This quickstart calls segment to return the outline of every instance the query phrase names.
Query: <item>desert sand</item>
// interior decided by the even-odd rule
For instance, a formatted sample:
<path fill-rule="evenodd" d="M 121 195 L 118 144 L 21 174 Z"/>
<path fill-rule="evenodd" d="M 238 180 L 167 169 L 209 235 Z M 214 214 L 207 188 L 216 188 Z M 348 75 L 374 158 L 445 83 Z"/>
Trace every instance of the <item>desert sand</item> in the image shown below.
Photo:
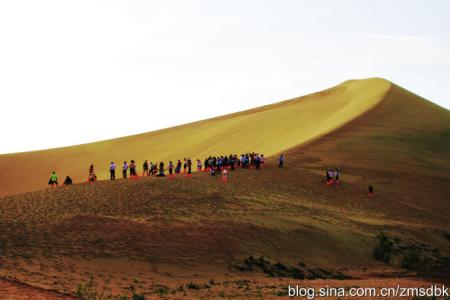
<path fill-rule="evenodd" d="M 450 112 L 382 78 L 347 82 L 325 91 L 257 109 L 151 133 L 67 148 L 0 156 L 0 166 L 15 176 L 0 177 L 3 196 L 0 200 L 0 273 L 4 279 L 0 283 L 0 294 L 7 299 L 22 293 L 36 293 L 42 297 L 69 297 L 75 295 L 78 286 L 94 278 L 98 290 L 115 295 L 130 294 L 130 285 L 148 298 L 275 298 L 286 295 L 286 286 L 296 284 L 307 287 L 337 286 L 348 287 L 426 286 L 434 282 L 448 284 L 450 248 L 450 154 Z M 260 170 L 238 170 L 231 172 L 227 183 L 203 173 L 189 177 L 181 175 L 172 179 L 147 177 L 134 180 L 84 182 L 89 164 L 104 165 L 106 171 L 110 160 L 173 160 L 189 156 L 194 159 L 210 154 L 240 153 L 245 151 L 258 151 L 270 157 L 267 166 Z M 54 167 L 60 175 L 71 174 L 79 183 L 68 187 L 46 188 L 48 173 Z M 387 262 L 373 257 L 382 231 L 394 245 Z M 342 171 L 341 185 L 327 186 L 324 180 L 325 170 L 336 167 Z M 286 168 L 277 168 L 276 157 L 282 150 L 286 157 Z M 375 198 L 369 199 L 366 192 L 368 184 L 375 185 Z M 412 251 L 420 257 L 415 260 L 406 259 Z M 99 172 L 100 178 L 106 178 L 106 173 Z"/>

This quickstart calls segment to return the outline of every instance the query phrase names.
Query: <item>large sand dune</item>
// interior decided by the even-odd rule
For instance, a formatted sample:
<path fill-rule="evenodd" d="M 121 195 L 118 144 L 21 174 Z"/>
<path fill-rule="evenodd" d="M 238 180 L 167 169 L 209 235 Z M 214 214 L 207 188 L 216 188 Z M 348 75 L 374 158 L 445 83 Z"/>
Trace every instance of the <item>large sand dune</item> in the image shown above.
<path fill-rule="evenodd" d="M 84 180 L 90 162 L 107 169 L 110 159 L 163 160 L 227 152 L 261 151 L 268 155 L 283 151 L 287 158 L 286 169 L 278 169 L 275 156 L 270 158 L 268 166 L 260 170 L 238 170 L 231 174 L 226 185 L 218 179 L 205 174 L 197 174 L 192 177 L 180 176 L 173 179 L 148 177 L 135 180 L 102 181 L 8 196 L 0 199 L 0 274 L 36 287 L 73 293 L 77 284 L 86 281 L 92 274 L 100 285 L 108 285 L 116 295 L 122 293 L 125 286 L 133 285 L 152 295 L 163 295 L 170 299 L 187 295 L 193 297 L 269 298 L 286 292 L 288 283 L 303 286 L 350 286 L 383 287 L 396 285 L 416 287 L 434 282 L 448 283 L 450 252 L 450 112 L 381 78 L 357 81 L 349 81 L 329 90 L 262 108 L 146 134 L 68 148 L 1 156 L 0 167 L 25 181 L 26 185 L 1 174 L 3 195 L 45 188 L 48 171 L 54 168 L 61 174 L 75 174 L 75 179 Z M 374 259 L 374 249 L 381 230 L 399 247 L 388 264 Z M 401 259 L 413 249 L 428 259 L 426 271 L 403 268 Z M 336 166 L 342 170 L 342 185 L 329 187 L 324 184 L 324 171 Z M 306 277 L 323 279 L 306 282 L 292 276 L 283 266 L 298 268 Z M 251 257 L 264 257 L 270 272 L 257 266 L 261 260 L 252 263 Z M 369 200 L 366 194 L 367 184 L 375 185 L 375 199 Z M 2 290 L 18 290 L 8 282 Z M 336 281 L 343 274 L 354 278 Z"/>
<path fill-rule="evenodd" d="M 148 133 L 71 147 L 40 151 L 5 155 L 0 155 L 0 196 L 21 193 L 45 188 L 50 172 L 54 170 L 61 176 L 69 175 L 77 182 L 86 181 L 89 165 L 95 164 L 98 177 L 106 179 L 110 161 L 114 161 L 119 165 L 125 160 L 135 159 L 139 164 L 146 159 L 154 162 L 181 159 L 187 157 L 203 159 L 208 155 L 257 151 L 266 155 L 271 155 L 315 139 L 340 127 L 372 108 L 383 99 L 392 84 L 382 79 L 368 79 L 347 81 L 333 88 L 306 96 L 238 113 Z"/>

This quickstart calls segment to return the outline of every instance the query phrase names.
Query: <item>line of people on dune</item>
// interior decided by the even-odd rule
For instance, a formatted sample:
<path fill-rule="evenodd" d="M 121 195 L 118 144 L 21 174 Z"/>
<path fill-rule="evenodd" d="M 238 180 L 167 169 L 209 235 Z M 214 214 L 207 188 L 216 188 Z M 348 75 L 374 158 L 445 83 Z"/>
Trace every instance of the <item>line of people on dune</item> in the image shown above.
<path fill-rule="evenodd" d="M 206 158 L 203 163 L 200 159 L 196 159 L 196 164 L 197 172 L 209 171 L 210 175 L 222 174 L 225 180 L 229 170 L 234 171 L 236 167 L 245 169 L 252 168 L 259 169 L 266 164 L 266 160 L 265 155 L 252 152 L 247 154 L 222 156 L 210 156 Z M 193 163 L 190 158 L 184 158 L 183 163 L 179 160 L 174 164 L 171 160 L 167 166 L 162 161 L 158 164 L 149 163 L 145 160 L 142 167 L 143 169 L 142 176 L 148 176 L 165 177 L 165 172 L 168 171 L 169 175 L 180 174 L 183 167 L 183 174 L 192 175 Z M 122 166 L 122 175 L 123 179 L 139 177 L 137 170 L 137 163 L 132 159 L 129 164 L 126 160 Z M 90 165 L 89 169 L 88 182 L 94 182 L 98 180 L 94 170 L 94 165 Z M 110 180 L 116 180 L 116 164 L 111 161 L 109 168 Z M 58 176 L 54 170 L 49 178 L 49 185 L 54 186 L 58 186 Z M 284 164 L 284 156 L 282 153 L 278 159 L 280 169 Z M 69 185 L 73 183 L 71 178 L 67 176 L 63 185 Z"/>
<path fill-rule="evenodd" d="M 259 169 L 267 163 L 264 155 L 252 152 L 247 154 L 242 154 L 238 157 L 237 155 L 221 156 L 210 156 L 204 160 L 203 165 L 200 159 L 196 159 L 197 172 L 208 171 L 211 176 L 221 173 L 225 182 L 228 174 L 228 169 L 234 171 L 236 167 L 245 169 L 252 168 Z M 164 162 L 160 161 L 159 166 L 145 160 L 143 164 L 143 169 L 142 176 L 148 176 L 165 177 L 165 172 L 168 171 L 169 175 L 180 174 L 183 166 L 183 174 L 192 175 L 192 160 L 189 158 L 184 158 L 183 163 L 179 159 L 175 165 L 171 160 L 166 169 Z M 129 164 L 125 160 L 122 169 L 122 175 L 123 179 L 128 179 L 128 174 L 132 178 L 139 177 L 137 173 L 137 163 L 132 159 Z M 330 169 L 326 171 L 326 184 L 329 186 L 334 184 L 339 185 L 340 181 L 340 171 L 337 169 Z M 58 186 L 58 176 L 54 170 L 50 176 L 49 183 L 52 187 Z M 110 176 L 110 180 L 116 180 L 116 164 L 111 162 L 109 168 Z M 94 171 L 94 165 L 90 165 L 89 171 L 88 182 L 95 182 L 97 177 Z M 278 158 L 278 167 L 283 169 L 285 159 L 282 153 Z M 368 196 L 373 199 L 374 193 L 374 189 L 372 185 L 368 185 Z M 67 175 L 63 185 L 71 185 L 74 181 Z"/>
<path fill-rule="evenodd" d="M 203 162 L 199 159 L 196 160 L 195 165 L 197 172 L 209 171 L 212 176 L 219 174 L 223 171 L 227 174 L 225 170 L 229 169 L 233 172 L 236 167 L 241 168 L 251 168 L 259 169 L 266 164 L 266 160 L 263 154 L 253 153 L 250 153 L 239 156 L 235 155 L 223 156 L 210 156 L 203 161 Z M 166 165 L 163 161 L 158 164 L 152 162 L 148 163 L 148 160 L 145 160 L 142 166 L 142 176 L 151 176 L 162 177 L 166 176 L 166 171 L 170 175 L 183 173 L 189 175 L 193 173 L 194 162 L 189 158 L 184 158 L 183 163 L 179 158 L 175 164 L 172 160 Z M 131 160 L 129 164 L 125 161 L 122 166 L 122 176 L 125 180 L 128 176 L 128 172 L 130 177 L 138 177 L 136 161 Z M 116 164 L 112 161 L 109 168 L 110 174 L 110 180 L 116 180 Z"/>

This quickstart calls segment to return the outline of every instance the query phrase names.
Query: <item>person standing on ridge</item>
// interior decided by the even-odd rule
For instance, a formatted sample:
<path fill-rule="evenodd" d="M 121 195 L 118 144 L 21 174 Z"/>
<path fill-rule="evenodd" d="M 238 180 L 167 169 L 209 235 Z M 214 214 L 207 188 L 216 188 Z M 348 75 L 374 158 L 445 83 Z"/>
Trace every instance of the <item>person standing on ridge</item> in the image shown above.
<path fill-rule="evenodd" d="M 256 169 L 260 169 L 261 160 L 260 159 L 259 155 L 256 155 L 254 159 L 255 167 Z"/>
<path fill-rule="evenodd" d="M 192 174 L 192 162 L 190 158 L 188 158 L 187 161 L 188 170 L 188 174 Z"/>
<path fill-rule="evenodd" d="M 150 162 L 149 167 L 149 176 L 153 176 L 154 175 L 153 172 L 154 166 L 153 162 Z"/>
<path fill-rule="evenodd" d="M 165 177 L 164 171 L 165 173 L 164 167 L 164 163 L 162 162 L 160 162 L 159 167 L 159 172 L 157 176 L 158 177 Z"/>
<path fill-rule="evenodd" d="M 88 180 L 89 182 L 93 182 L 97 180 L 94 170 L 94 166 L 95 165 L 91 164 L 89 169 L 89 173 Z"/>
<path fill-rule="evenodd" d="M 173 173 L 174 166 L 172 162 L 173 161 L 170 161 L 168 167 L 169 175 L 172 175 Z"/>
<path fill-rule="evenodd" d="M 231 156 L 230 161 L 231 172 L 232 171 L 236 170 L 235 169 L 235 167 L 236 161 L 235 156 Z"/>
<path fill-rule="evenodd" d="M 123 168 L 123 179 L 127 179 L 127 177 L 128 165 L 126 161 L 124 161 Z"/>
<path fill-rule="evenodd" d="M 153 164 L 151 161 L 151 165 L 150 174 L 153 176 L 157 175 L 157 163 Z"/>
<path fill-rule="evenodd" d="M 145 176 L 149 176 L 149 167 L 148 162 L 146 159 L 143 164 L 143 175 L 141 176 L 147 175 Z"/>
<path fill-rule="evenodd" d="M 110 180 L 115 180 L 115 172 L 116 166 L 114 162 L 111 162 L 110 167 Z"/>
<path fill-rule="evenodd" d="M 183 173 L 186 173 L 187 166 L 187 162 L 186 158 L 184 158 L 183 171 L 184 169 Z"/>
<path fill-rule="evenodd" d="M 137 176 L 136 169 L 136 164 L 134 160 L 131 160 L 129 167 L 130 171 L 130 177 L 132 177 Z"/>
<path fill-rule="evenodd" d="M 48 184 L 52 187 L 57 187 L 58 185 L 58 180 L 57 182 L 58 177 L 55 171 L 53 171 L 50 176 L 49 182 Z"/>
<path fill-rule="evenodd" d="M 197 159 L 197 173 L 200 174 L 202 170 L 202 163 L 200 159 Z"/>
<path fill-rule="evenodd" d="M 284 166 L 284 159 L 285 161 L 284 156 L 285 155 L 281 154 L 278 160 L 279 160 L 279 168 L 283 168 Z"/>
<path fill-rule="evenodd" d="M 178 158 L 178 161 L 175 169 L 175 173 L 178 174 L 180 173 L 181 167 L 182 164 L 180 160 Z"/>

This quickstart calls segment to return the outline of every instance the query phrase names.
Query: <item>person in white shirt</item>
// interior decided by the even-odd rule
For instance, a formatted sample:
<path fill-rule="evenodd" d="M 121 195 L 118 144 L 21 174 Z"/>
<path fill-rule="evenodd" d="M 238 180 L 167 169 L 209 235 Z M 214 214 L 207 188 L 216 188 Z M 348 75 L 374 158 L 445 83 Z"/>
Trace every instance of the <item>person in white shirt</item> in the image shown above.
<path fill-rule="evenodd" d="M 128 166 L 127 162 L 125 161 L 123 165 L 123 179 L 126 179 L 127 178 L 127 174 Z"/>
<path fill-rule="evenodd" d="M 115 172 L 116 166 L 114 162 L 111 162 L 110 167 L 110 180 L 115 180 Z"/>

